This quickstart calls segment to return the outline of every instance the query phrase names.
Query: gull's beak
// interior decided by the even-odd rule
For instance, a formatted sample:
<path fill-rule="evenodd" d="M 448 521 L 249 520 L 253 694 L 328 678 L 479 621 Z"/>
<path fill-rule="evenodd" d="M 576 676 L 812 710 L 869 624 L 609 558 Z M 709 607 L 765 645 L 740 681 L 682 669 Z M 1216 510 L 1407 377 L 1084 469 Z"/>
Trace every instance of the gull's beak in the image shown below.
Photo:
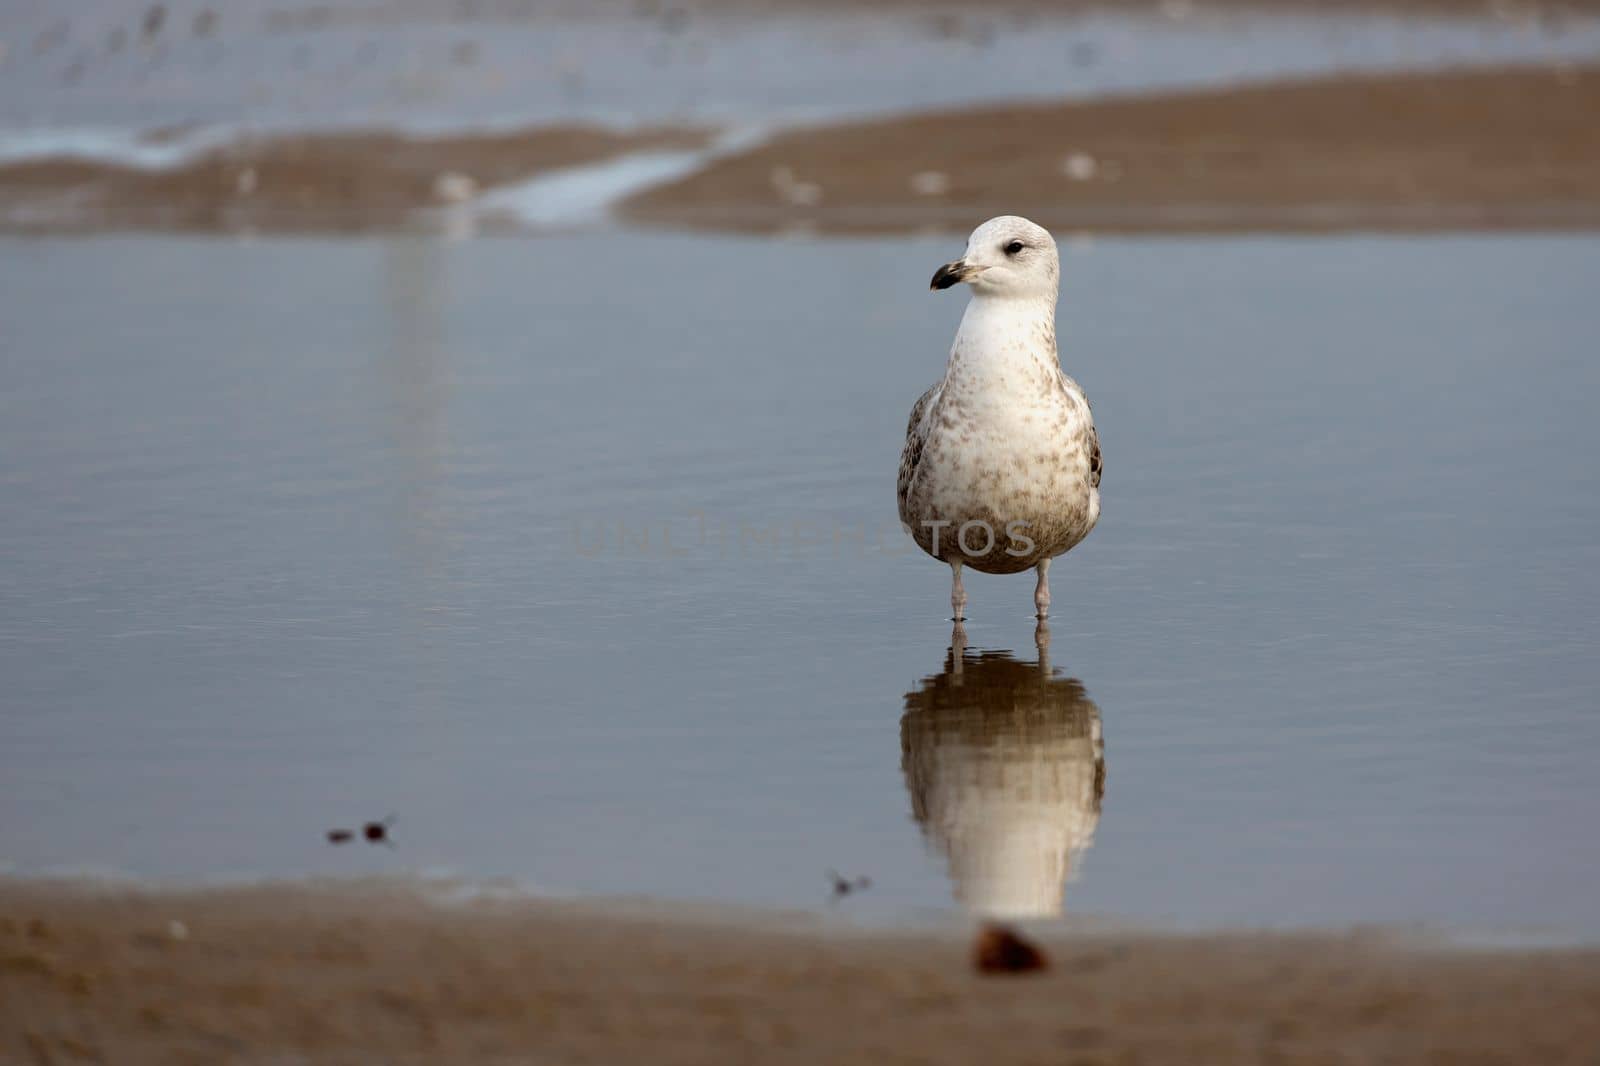
<path fill-rule="evenodd" d="M 982 268 L 975 268 L 969 265 L 963 260 L 956 260 L 940 267 L 933 277 L 930 283 L 930 290 L 941 290 L 969 280 L 981 272 Z"/>

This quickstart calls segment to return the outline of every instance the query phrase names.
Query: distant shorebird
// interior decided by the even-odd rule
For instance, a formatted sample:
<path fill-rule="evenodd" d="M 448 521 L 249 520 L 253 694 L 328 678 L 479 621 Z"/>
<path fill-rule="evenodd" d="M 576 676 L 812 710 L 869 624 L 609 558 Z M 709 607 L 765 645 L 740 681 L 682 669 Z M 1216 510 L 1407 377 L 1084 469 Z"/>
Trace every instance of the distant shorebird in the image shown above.
<path fill-rule="evenodd" d="M 1059 366 L 1054 324 L 1059 285 L 1059 263 L 1055 242 L 1047 231 L 1022 217 L 1001 215 L 973 231 L 963 257 L 940 268 L 931 281 L 932 290 L 965 283 L 974 291 L 955 337 L 943 379 L 919 397 L 910 414 L 897 484 L 899 515 L 919 547 L 952 567 L 951 609 L 957 622 L 964 617 L 963 566 L 998 575 L 1037 569 L 1036 614 L 1045 619 L 1050 603 L 1047 575 L 1051 560 L 1080 543 L 1094 527 L 1100 514 L 1101 453 L 1086 394 Z"/>

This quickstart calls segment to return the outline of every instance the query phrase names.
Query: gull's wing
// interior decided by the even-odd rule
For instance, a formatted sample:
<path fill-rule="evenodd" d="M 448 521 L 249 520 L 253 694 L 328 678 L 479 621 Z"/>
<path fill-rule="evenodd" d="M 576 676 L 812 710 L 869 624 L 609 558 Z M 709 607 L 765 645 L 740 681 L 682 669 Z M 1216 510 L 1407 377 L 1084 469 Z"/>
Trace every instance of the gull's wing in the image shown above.
<path fill-rule="evenodd" d="M 902 521 L 911 524 L 906 512 L 907 499 L 910 486 L 915 476 L 927 436 L 925 423 L 927 415 L 937 401 L 942 385 L 942 380 L 924 392 L 914 405 L 909 417 L 899 470 L 897 485 L 898 510 Z"/>
<path fill-rule="evenodd" d="M 1097 430 L 1091 423 L 1089 431 L 1091 438 L 1090 465 L 1090 480 L 1093 487 L 1098 488 L 1101 483 L 1103 462 Z"/>
<path fill-rule="evenodd" d="M 1089 413 L 1088 421 L 1090 478 L 1091 485 L 1096 488 L 1100 486 L 1103 465 L 1098 433 L 1092 422 L 1092 406 L 1085 392 L 1077 382 L 1058 367 L 1058 380 L 1063 391 L 1072 395 L 1082 402 L 1085 412 Z"/>

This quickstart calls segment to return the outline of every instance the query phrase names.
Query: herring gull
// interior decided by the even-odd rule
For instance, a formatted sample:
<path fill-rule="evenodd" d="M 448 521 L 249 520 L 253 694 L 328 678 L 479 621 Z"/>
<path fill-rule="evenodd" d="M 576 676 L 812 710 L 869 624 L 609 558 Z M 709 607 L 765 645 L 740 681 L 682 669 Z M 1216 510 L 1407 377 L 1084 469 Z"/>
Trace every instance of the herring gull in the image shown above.
<path fill-rule="evenodd" d="M 897 493 L 900 519 L 921 549 L 952 567 L 951 609 L 957 622 L 964 617 L 963 567 L 1000 575 L 1036 568 L 1035 614 L 1045 619 L 1050 601 L 1047 576 L 1051 560 L 1080 543 L 1096 525 L 1100 512 L 1101 453 L 1086 394 L 1059 366 L 1054 324 L 1059 285 L 1059 262 L 1055 242 L 1046 230 L 1019 216 L 1001 216 L 985 222 L 971 234 L 963 257 L 939 268 L 929 287 L 941 290 L 963 282 L 973 290 L 949 355 L 944 377 L 917 400 L 911 412 L 899 470 Z"/>

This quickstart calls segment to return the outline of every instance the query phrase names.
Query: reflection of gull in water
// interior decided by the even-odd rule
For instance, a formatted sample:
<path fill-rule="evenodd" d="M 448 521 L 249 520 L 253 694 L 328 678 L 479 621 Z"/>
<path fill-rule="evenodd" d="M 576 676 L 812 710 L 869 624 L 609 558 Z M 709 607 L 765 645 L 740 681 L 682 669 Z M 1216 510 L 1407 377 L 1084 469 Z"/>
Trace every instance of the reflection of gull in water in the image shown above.
<path fill-rule="evenodd" d="M 957 900 L 978 914 L 1008 917 L 1060 915 L 1064 888 L 1084 850 L 1091 844 L 1099 818 L 1105 775 L 1100 713 L 1078 680 L 1053 675 L 1047 657 L 1048 629 L 1038 627 L 1039 661 L 1020 662 L 1007 652 L 966 653 L 965 631 L 957 624 L 944 671 L 923 680 L 918 689 L 906 695 L 901 727 L 902 763 L 914 815 L 929 841 L 947 856 Z"/>

